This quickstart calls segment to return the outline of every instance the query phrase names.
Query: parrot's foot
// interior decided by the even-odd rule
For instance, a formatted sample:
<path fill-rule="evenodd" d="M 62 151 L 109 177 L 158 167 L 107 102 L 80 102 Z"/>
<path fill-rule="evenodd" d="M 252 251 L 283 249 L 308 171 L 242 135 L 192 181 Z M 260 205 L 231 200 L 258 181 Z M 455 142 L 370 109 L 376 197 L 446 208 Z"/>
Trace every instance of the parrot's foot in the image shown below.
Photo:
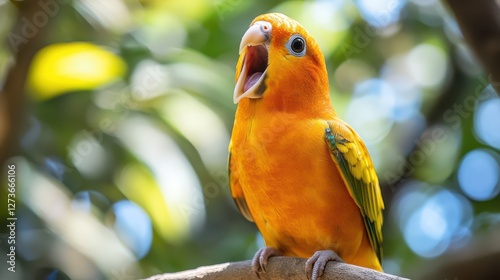
<path fill-rule="evenodd" d="M 269 257 L 281 255 L 280 254 L 280 252 L 276 249 L 272 247 L 266 247 L 259 249 L 254 256 L 252 260 L 252 269 L 255 274 L 260 278 L 259 273 L 261 269 L 265 274 L 267 265 Z"/>
<path fill-rule="evenodd" d="M 321 251 L 317 251 L 307 260 L 305 268 L 306 274 L 308 279 L 315 280 L 319 277 L 323 275 L 324 270 L 328 261 L 344 262 L 334 251 L 330 250 L 323 250 Z"/>

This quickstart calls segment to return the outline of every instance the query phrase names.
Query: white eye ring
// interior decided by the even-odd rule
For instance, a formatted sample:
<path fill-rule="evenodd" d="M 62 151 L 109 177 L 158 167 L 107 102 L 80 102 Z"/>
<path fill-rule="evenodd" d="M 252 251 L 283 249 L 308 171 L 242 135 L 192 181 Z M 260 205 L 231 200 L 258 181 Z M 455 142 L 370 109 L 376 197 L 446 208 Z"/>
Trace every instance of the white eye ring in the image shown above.
<path fill-rule="evenodd" d="M 306 42 L 304 38 L 300 35 L 296 34 L 290 37 L 289 41 L 285 45 L 289 53 L 297 57 L 301 57 L 305 55 L 306 53 Z"/>

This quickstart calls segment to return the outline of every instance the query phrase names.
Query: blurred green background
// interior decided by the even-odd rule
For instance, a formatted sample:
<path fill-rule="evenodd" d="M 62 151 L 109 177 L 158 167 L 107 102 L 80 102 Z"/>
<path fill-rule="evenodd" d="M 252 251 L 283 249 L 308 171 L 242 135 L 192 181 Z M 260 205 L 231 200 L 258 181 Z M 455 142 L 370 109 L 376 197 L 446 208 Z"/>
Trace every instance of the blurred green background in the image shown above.
<path fill-rule="evenodd" d="M 240 39 L 254 16 L 272 11 L 282 12 L 302 23 L 317 40 L 327 60 L 333 104 L 339 114 L 358 131 L 368 146 L 380 178 L 386 205 L 384 229 L 384 268 L 386 272 L 408 277 L 431 279 L 466 251 L 481 256 L 488 238 L 500 232 L 500 205 L 498 195 L 500 188 L 500 100 L 471 54 L 452 15 L 439 1 L 363 0 L 299 1 L 194 0 L 190 1 L 130 0 L 37 1 L 42 15 L 18 20 L 17 6 L 4 0 L 0 4 L 0 35 L 6 42 L 0 48 L 0 84 L 4 83 L 17 48 L 28 43 L 32 32 L 45 27 L 41 48 L 28 66 L 26 125 L 20 141 L 21 153 L 12 159 L 17 169 L 17 273 L 0 270 L 0 279 L 132 279 L 224 262 L 248 259 L 264 244 L 254 225 L 249 223 L 237 212 L 229 193 L 227 173 L 227 149 L 236 107 L 232 102 L 235 67 Z M 7 228 L 2 227 L 1 258 L 5 266 Z M 13 34 L 11 28 L 19 20 L 25 25 L 23 34 Z M 3 222 L 7 216 L 4 187 L 0 211 Z"/>

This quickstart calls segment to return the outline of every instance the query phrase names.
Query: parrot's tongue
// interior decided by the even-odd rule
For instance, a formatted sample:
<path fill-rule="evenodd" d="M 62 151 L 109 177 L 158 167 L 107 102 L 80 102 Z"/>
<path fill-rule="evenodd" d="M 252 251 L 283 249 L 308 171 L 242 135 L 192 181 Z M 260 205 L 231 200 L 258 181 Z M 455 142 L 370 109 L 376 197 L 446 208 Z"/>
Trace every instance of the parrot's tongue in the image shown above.
<path fill-rule="evenodd" d="M 249 89 L 259 80 L 263 73 L 261 72 L 255 72 L 257 73 L 253 73 L 247 80 L 244 85 L 243 91 L 245 92 Z"/>
<path fill-rule="evenodd" d="M 246 46 L 247 51 L 246 52 L 240 74 L 237 80 L 233 96 L 233 101 L 237 104 L 241 98 L 261 98 L 266 88 L 265 82 L 268 64 L 268 51 L 264 45 L 257 45 L 253 46 Z"/>

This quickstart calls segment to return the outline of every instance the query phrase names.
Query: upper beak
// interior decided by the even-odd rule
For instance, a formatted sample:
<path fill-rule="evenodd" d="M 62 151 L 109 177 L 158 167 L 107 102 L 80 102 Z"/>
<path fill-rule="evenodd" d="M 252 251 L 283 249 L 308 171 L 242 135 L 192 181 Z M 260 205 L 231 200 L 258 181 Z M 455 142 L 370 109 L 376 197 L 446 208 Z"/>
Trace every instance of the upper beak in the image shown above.
<path fill-rule="evenodd" d="M 269 41 L 271 36 L 272 26 L 269 22 L 263 21 L 257 21 L 246 31 L 241 40 L 239 51 L 240 56 L 245 49 L 247 50 L 243 58 L 243 65 L 234 90 L 233 100 L 236 105 L 242 98 L 258 98 L 262 97 L 262 92 L 265 87 L 259 87 L 264 81 L 267 69 Z"/>
<path fill-rule="evenodd" d="M 271 30 L 272 32 L 272 26 L 269 22 L 263 21 L 257 21 L 246 31 L 242 38 L 239 49 L 239 55 L 245 47 L 250 46 L 258 45 L 262 45 L 268 41 L 269 41 Z"/>

